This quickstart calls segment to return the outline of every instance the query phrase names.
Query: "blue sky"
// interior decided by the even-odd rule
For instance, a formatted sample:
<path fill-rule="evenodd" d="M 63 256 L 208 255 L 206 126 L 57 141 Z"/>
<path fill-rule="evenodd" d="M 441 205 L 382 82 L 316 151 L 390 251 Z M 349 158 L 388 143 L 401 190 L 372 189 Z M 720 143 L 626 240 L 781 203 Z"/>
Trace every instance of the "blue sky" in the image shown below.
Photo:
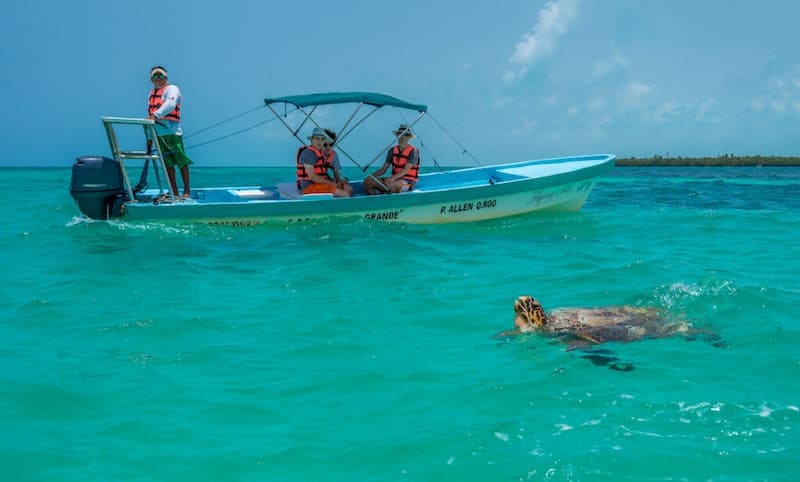
<path fill-rule="evenodd" d="M 184 130 L 189 154 L 198 166 L 291 164 L 296 143 L 277 121 L 212 144 L 196 145 L 270 118 L 260 109 L 218 129 L 192 136 L 197 131 L 258 106 L 264 97 L 313 92 L 359 90 L 380 92 L 429 106 L 431 114 L 482 163 L 595 153 L 613 153 L 621 157 L 662 155 L 713 156 L 724 154 L 800 155 L 800 27 L 800 3 L 792 1 L 537 0 L 360 2 L 176 1 L 28 1 L 0 5 L 0 82 L 5 93 L 0 150 L 0 166 L 70 166 L 76 155 L 109 153 L 99 116 L 142 116 L 145 110 L 149 67 L 164 64 L 183 93 Z M 349 139 L 348 148 L 365 160 L 392 139 L 389 133 L 403 119 L 393 108 L 368 121 L 367 137 Z M 429 118 L 421 120 L 417 132 L 423 141 L 441 165 L 471 165 L 470 161 Z M 323 122 L 341 126 L 343 113 L 322 111 Z"/>

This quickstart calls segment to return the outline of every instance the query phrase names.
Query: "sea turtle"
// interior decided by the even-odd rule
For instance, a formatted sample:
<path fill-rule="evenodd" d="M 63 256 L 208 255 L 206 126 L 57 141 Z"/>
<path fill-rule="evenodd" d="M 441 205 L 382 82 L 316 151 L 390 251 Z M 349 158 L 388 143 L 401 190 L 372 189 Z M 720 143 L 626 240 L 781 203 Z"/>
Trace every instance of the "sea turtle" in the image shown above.
<path fill-rule="evenodd" d="M 570 344 L 568 349 L 580 349 L 586 353 L 582 356 L 599 365 L 607 365 L 613 369 L 626 371 L 632 369 L 632 365 L 626 362 L 618 362 L 618 358 L 609 355 L 611 351 L 595 347 L 606 342 L 627 342 L 681 335 L 688 340 L 702 339 L 718 347 L 725 346 L 720 337 L 713 333 L 695 329 L 685 320 L 667 318 L 660 309 L 648 307 L 618 306 L 591 308 L 571 308 L 557 309 L 546 314 L 539 301 L 530 296 L 520 296 L 514 302 L 515 320 L 515 330 L 505 334 L 514 334 L 536 332 L 557 337 Z"/>

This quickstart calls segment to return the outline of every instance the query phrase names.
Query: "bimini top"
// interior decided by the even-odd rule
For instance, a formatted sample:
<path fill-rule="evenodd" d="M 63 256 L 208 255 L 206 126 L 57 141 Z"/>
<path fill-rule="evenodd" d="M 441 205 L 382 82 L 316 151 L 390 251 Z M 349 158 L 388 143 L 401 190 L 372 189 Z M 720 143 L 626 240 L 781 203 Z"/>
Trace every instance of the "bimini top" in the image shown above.
<path fill-rule="evenodd" d="M 264 101 L 266 105 L 277 103 L 288 103 L 300 107 L 348 103 L 362 103 L 378 107 L 387 106 L 392 106 L 420 112 L 427 112 L 427 106 L 420 104 L 412 104 L 388 95 L 378 93 L 364 92 L 330 92 L 328 93 L 322 93 L 288 96 L 273 98 L 266 98 Z"/>

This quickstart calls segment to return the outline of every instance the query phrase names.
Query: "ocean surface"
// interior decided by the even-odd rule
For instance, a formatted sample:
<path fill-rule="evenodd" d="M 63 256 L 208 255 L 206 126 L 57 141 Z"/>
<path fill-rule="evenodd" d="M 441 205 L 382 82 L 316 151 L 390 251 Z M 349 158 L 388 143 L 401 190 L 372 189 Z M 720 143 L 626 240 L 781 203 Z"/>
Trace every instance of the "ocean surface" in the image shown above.
<path fill-rule="evenodd" d="M 531 215 L 472 224 L 423 226 L 354 221 L 251 228 L 82 221 L 68 193 L 70 168 L 0 170 L 0 274 L 0 480 L 5 481 L 583 481 L 797 481 L 800 458 L 800 168 L 618 168 L 600 180 L 581 212 L 546 216 Z M 496 337 L 513 326 L 513 300 L 524 293 L 537 297 L 546 309 L 621 305 L 654 306 L 692 321 L 694 327 L 720 335 L 724 344 L 676 338 L 610 344 L 596 357 L 537 335 Z M 281 182 L 294 174 L 289 168 L 194 168 L 193 186 Z"/>

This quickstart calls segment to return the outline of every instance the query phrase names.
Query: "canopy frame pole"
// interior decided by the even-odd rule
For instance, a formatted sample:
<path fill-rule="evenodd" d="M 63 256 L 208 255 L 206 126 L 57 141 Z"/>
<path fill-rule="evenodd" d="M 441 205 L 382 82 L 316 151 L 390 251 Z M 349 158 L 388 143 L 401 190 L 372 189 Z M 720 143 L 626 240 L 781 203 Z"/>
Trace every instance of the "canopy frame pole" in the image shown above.
<path fill-rule="evenodd" d="M 356 107 L 354 111 L 340 129 L 339 132 L 341 134 L 337 140 L 340 140 L 346 137 L 345 131 L 350 123 L 359 111 L 364 104 L 361 101 Z"/>
<path fill-rule="evenodd" d="M 480 167 L 484 167 L 480 161 L 457 139 L 446 129 L 437 121 L 433 115 L 430 115 L 430 117 L 444 133 L 448 135 L 462 150 L 462 154 L 466 154 Z"/>
<path fill-rule="evenodd" d="M 341 134 L 336 141 L 336 148 L 350 160 L 353 164 L 364 172 L 366 169 L 341 147 L 341 141 L 344 139 L 362 123 L 377 111 L 382 106 L 374 106 L 373 110 L 366 114 L 353 125 L 350 129 L 346 131 L 348 126 L 356 116 L 359 111 L 364 104 L 363 102 L 360 102 L 340 130 Z M 371 178 L 382 188 L 388 191 L 388 188 L 377 178 L 370 173 L 367 177 Z M 312 122 L 316 123 L 312 118 Z"/>
<path fill-rule="evenodd" d="M 432 151 L 423 140 L 419 135 L 415 135 L 419 143 L 421 148 L 425 150 L 431 157 L 436 168 L 438 168 L 439 172 L 444 172 L 443 168 L 440 166 L 436 157 Z M 400 115 L 404 122 L 408 122 L 405 117 L 400 111 Z M 432 119 L 432 115 L 429 115 Z"/>
<path fill-rule="evenodd" d="M 378 153 L 370 162 L 362 166 L 350 155 L 340 147 L 339 143 L 348 136 L 351 132 L 384 105 L 368 103 L 374 105 L 374 109 L 355 122 L 353 126 L 349 127 L 360 111 L 365 102 L 361 101 L 357 106 L 341 128 L 341 133 L 337 139 L 337 148 L 356 166 L 361 169 L 362 172 L 366 172 L 373 163 L 388 149 L 397 141 L 395 139 L 382 149 Z M 296 106 L 306 117 L 295 130 L 278 114 L 272 106 L 273 101 L 267 100 L 266 104 L 275 117 L 281 120 L 284 125 L 302 145 L 307 145 L 298 134 L 305 124 L 310 121 L 316 127 L 321 127 L 317 121 L 312 117 L 317 108 L 320 104 L 311 104 L 314 106 L 308 113 L 302 106 L 288 100 L 283 101 L 285 107 L 289 102 Z M 425 110 L 418 110 L 419 114 L 404 130 L 410 130 L 425 114 L 428 109 L 424 106 Z M 372 174 L 368 174 L 366 177 L 371 178 L 377 182 L 383 189 L 387 188 L 381 181 Z"/>
<path fill-rule="evenodd" d="M 351 156 L 339 146 L 337 141 L 336 148 L 343 154 L 356 166 L 364 172 L 367 170 L 368 166 L 363 167 Z M 380 179 L 376 177 L 370 173 L 364 178 L 372 178 L 379 186 L 387 191 L 389 191 L 388 187 L 383 184 Z"/>
<path fill-rule="evenodd" d="M 337 142 L 336 149 L 339 151 L 343 154 L 354 164 L 359 168 L 363 168 L 362 167 L 356 160 L 340 147 Z"/>
<path fill-rule="evenodd" d="M 339 137 L 344 138 L 352 132 L 362 123 L 379 109 L 380 109 L 380 106 L 375 106 L 375 108 L 370 112 L 363 117 L 354 125 L 346 132 L 343 132 L 341 136 Z"/>
<path fill-rule="evenodd" d="M 301 131 L 299 126 L 296 131 L 285 121 L 281 115 L 274 111 L 276 110 L 272 108 L 272 104 L 267 104 L 267 108 L 272 111 L 272 112 L 281 122 L 292 134 L 299 142 L 300 140 L 300 144 L 306 145 L 306 143 L 296 134 Z M 300 109 L 299 106 L 298 109 Z"/>
<path fill-rule="evenodd" d="M 275 116 L 277 118 L 280 120 L 293 136 L 299 140 L 301 144 L 305 145 L 305 144 L 302 140 L 292 128 L 273 108 L 271 104 L 266 105 Z"/>
<path fill-rule="evenodd" d="M 301 122 L 297 129 L 298 130 L 293 131 L 293 135 L 299 139 L 297 134 L 302 128 L 309 119 L 315 126 L 320 127 L 315 120 L 311 117 L 317 108 L 319 106 L 315 105 L 310 112 L 306 113 L 306 112 L 302 107 L 298 106 L 298 108 L 302 113 L 306 115 L 305 119 Z M 301 139 L 301 143 L 305 144 Z"/>

